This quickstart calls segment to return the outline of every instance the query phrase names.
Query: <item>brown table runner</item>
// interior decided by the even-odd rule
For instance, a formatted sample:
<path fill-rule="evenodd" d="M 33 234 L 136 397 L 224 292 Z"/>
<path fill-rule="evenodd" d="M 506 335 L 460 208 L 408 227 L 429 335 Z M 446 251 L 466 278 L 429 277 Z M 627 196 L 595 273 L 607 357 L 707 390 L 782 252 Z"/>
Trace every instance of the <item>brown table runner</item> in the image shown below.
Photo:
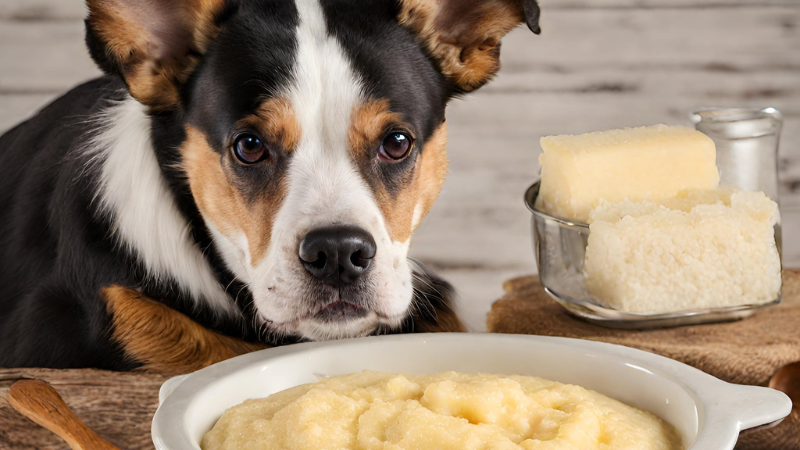
<path fill-rule="evenodd" d="M 607 342 L 642 349 L 681 361 L 729 382 L 766 386 L 775 371 L 786 364 L 800 360 L 800 271 L 784 271 L 783 301 L 779 305 L 762 310 L 744 321 L 638 331 L 609 329 L 574 318 L 546 294 L 536 276 L 528 276 L 509 280 L 504 284 L 505 296 L 494 303 L 487 317 L 487 330 L 491 332 L 569 337 Z M 743 433 L 736 449 L 788 450 L 800 448 L 800 405 L 795 405 L 791 415 L 776 427 Z"/>

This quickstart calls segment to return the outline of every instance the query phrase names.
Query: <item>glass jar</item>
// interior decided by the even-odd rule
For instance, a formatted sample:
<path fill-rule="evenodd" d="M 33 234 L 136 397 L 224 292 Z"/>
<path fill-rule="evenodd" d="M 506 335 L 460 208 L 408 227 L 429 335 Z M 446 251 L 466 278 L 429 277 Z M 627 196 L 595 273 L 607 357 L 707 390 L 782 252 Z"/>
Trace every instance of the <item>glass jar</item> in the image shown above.
<path fill-rule="evenodd" d="M 720 173 L 720 186 L 752 191 L 762 191 L 779 205 L 778 156 L 779 138 L 783 122 L 781 113 L 774 107 L 760 108 L 708 108 L 695 111 L 690 116 L 697 130 L 707 135 L 715 142 L 717 151 L 717 163 Z M 782 254 L 781 222 L 779 217 L 776 226 L 775 235 L 778 252 Z"/>

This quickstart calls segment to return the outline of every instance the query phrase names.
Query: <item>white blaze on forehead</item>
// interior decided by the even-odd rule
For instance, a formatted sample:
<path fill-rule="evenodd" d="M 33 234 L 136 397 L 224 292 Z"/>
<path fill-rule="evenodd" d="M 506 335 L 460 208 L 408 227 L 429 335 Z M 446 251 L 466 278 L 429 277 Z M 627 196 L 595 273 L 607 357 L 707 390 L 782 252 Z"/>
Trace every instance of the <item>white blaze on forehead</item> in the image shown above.
<path fill-rule="evenodd" d="M 297 245 L 306 233 L 315 228 L 337 224 L 357 225 L 370 232 L 377 243 L 377 252 L 369 273 L 370 283 L 376 292 L 375 305 L 384 316 L 397 315 L 405 312 L 412 295 L 410 270 L 406 261 L 407 243 L 392 243 L 383 216 L 373 193 L 359 172 L 349 150 L 348 134 L 353 108 L 365 101 L 363 85 L 337 39 L 328 33 L 322 8 L 317 0 L 295 0 L 300 19 L 296 33 L 297 45 L 292 83 L 287 92 L 301 130 L 301 141 L 292 155 L 287 175 L 286 197 L 275 219 L 270 247 L 264 259 L 254 269 L 263 276 L 253 278 L 251 286 L 257 305 L 265 316 L 274 321 L 291 320 L 287 301 L 302 294 L 307 275 L 298 260 Z"/>
<path fill-rule="evenodd" d="M 302 131 L 300 144 L 293 154 L 288 176 L 287 198 L 277 219 L 290 218 L 293 227 L 312 227 L 335 223 L 350 223 L 360 225 L 374 232 L 383 227 L 382 218 L 373 195 L 352 161 L 349 150 L 348 135 L 353 108 L 363 101 L 362 86 L 337 40 L 328 34 L 322 9 L 317 0 L 296 0 L 300 21 L 297 31 L 297 49 L 293 83 L 288 94 Z M 357 212 L 362 212 L 359 217 L 354 217 Z"/>
<path fill-rule="evenodd" d="M 300 196 L 291 200 L 302 200 L 296 204 L 290 200 L 285 203 L 302 210 L 304 214 L 313 214 L 323 221 L 333 222 L 348 219 L 339 215 L 349 214 L 347 206 L 377 207 L 374 197 L 354 165 L 349 152 L 348 133 L 351 123 L 351 115 L 355 106 L 363 102 L 363 89 L 360 80 L 354 72 L 338 41 L 328 34 L 322 9 L 317 0 L 296 0 L 300 21 L 297 33 L 297 50 L 293 84 L 290 89 L 289 97 L 301 128 L 301 142 L 293 156 L 289 173 L 289 196 Z"/>
<path fill-rule="evenodd" d="M 362 101 L 362 89 L 360 81 L 354 73 L 337 40 L 328 34 L 322 9 L 317 0 L 296 0 L 300 22 L 297 31 L 297 50 L 293 84 L 290 89 L 289 97 L 301 128 L 301 141 L 293 156 L 289 173 L 289 186 L 287 204 L 303 210 L 301 214 L 314 214 L 330 221 L 346 219 L 335 216 L 346 212 L 341 203 L 346 194 L 355 203 L 374 203 L 372 196 L 350 158 L 348 150 L 348 135 L 353 107 Z"/>
<path fill-rule="evenodd" d="M 301 142 L 293 155 L 288 175 L 289 186 L 285 203 L 277 219 L 291 218 L 294 227 L 306 228 L 338 223 L 357 224 L 371 231 L 380 247 L 380 233 L 384 227 L 382 216 L 372 193 L 355 166 L 349 151 L 348 133 L 351 123 L 351 114 L 355 106 L 363 102 L 363 88 L 360 80 L 353 70 L 338 41 L 328 33 L 322 8 L 317 0 L 296 0 L 300 21 L 297 31 L 297 49 L 293 83 L 289 91 L 289 97 L 301 128 Z"/>
<path fill-rule="evenodd" d="M 295 57 L 294 78 L 290 93 L 290 99 L 302 131 L 303 146 L 324 144 L 330 142 L 338 145 L 346 142 L 352 107 L 361 102 L 363 89 L 360 81 L 355 74 L 338 41 L 328 33 L 322 9 L 317 0 L 296 0 L 300 21 L 297 31 L 297 51 Z"/>

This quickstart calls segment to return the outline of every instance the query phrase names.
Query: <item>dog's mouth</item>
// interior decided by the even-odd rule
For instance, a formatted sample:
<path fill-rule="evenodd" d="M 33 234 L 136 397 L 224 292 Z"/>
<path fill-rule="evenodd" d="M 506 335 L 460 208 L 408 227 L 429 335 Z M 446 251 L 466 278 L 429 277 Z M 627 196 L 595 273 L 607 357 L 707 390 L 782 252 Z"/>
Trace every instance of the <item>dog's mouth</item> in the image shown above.
<path fill-rule="evenodd" d="M 311 283 L 306 278 L 300 286 L 291 286 L 287 283 L 277 284 L 266 292 L 266 296 L 254 299 L 254 307 L 259 320 L 264 325 L 264 329 L 277 336 L 296 336 L 313 341 L 357 337 L 375 333 L 381 333 L 399 328 L 409 313 L 413 292 L 397 292 L 388 288 L 381 291 L 376 290 L 376 280 L 365 278 L 345 286 L 333 286 L 322 283 Z"/>
<path fill-rule="evenodd" d="M 379 329 L 395 329 L 407 315 L 407 312 L 391 316 L 381 313 L 373 308 L 350 301 L 337 299 L 320 306 L 308 310 L 291 321 L 279 323 L 267 320 L 272 331 L 289 335 L 296 335 L 306 339 L 315 340 L 323 340 L 349 338 L 368 335 Z"/>
<path fill-rule="evenodd" d="M 366 317 L 369 311 L 364 307 L 348 301 L 337 300 L 326 305 L 317 312 L 311 315 L 312 318 L 322 322 L 339 322 Z"/>
<path fill-rule="evenodd" d="M 378 318 L 385 317 L 367 306 L 358 304 L 352 301 L 336 299 L 324 304 L 320 306 L 310 308 L 303 313 L 299 314 L 292 320 L 285 322 L 277 322 L 266 319 L 265 321 L 275 327 L 288 328 L 296 327 L 303 322 L 308 322 L 308 321 L 325 324 L 345 323 L 367 318 L 371 316 Z"/>

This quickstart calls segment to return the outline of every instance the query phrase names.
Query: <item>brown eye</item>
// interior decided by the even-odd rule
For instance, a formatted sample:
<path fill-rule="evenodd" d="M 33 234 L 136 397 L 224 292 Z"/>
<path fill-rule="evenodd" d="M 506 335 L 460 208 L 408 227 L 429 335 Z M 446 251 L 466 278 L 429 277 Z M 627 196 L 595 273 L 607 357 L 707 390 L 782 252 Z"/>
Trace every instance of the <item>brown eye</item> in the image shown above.
<path fill-rule="evenodd" d="M 407 133 L 399 131 L 392 131 L 384 137 L 378 155 L 384 159 L 395 161 L 401 160 L 409 154 L 413 144 L 413 140 Z"/>
<path fill-rule="evenodd" d="M 252 134 L 243 134 L 235 139 L 233 150 L 236 157 L 239 161 L 245 164 L 253 164 L 261 161 L 265 159 L 269 156 L 268 150 L 260 138 Z"/>

